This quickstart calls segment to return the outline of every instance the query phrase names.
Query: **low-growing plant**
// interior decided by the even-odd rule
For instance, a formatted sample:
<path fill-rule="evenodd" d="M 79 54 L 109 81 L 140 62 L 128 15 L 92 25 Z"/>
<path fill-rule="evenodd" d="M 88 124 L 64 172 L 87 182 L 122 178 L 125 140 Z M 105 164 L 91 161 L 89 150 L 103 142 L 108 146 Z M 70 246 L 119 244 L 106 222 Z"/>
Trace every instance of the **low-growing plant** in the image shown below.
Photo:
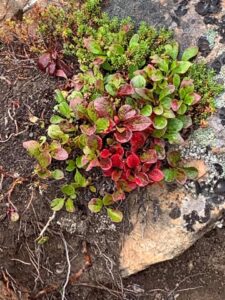
<path fill-rule="evenodd" d="M 50 172 L 50 167 L 52 159 L 67 161 L 66 172 L 75 172 L 74 180 L 60 188 L 65 197 L 54 199 L 51 205 L 53 210 L 59 210 L 65 205 L 68 211 L 74 211 L 73 201 L 76 197 L 78 190 L 92 184 L 85 178 L 85 174 L 94 168 L 100 169 L 103 175 L 112 179 L 114 183 L 114 191 L 111 195 L 107 194 L 102 198 L 95 198 L 91 199 L 88 206 L 93 212 L 98 212 L 105 207 L 109 217 L 116 222 L 122 221 L 122 213 L 109 206 L 120 200 L 125 199 L 126 193 L 141 187 L 165 180 L 170 182 L 175 180 L 179 183 L 183 183 L 189 178 L 194 179 L 197 175 L 196 169 L 183 166 L 179 153 L 166 151 L 166 144 L 178 144 L 183 142 L 182 131 L 192 125 L 192 120 L 189 114 L 191 108 L 201 102 L 201 95 L 196 92 L 194 80 L 186 75 L 193 64 L 189 61 L 197 55 L 198 49 L 194 47 L 186 49 L 179 60 L 179 43 L 166 44 L 161 55 L 155 54 L 150 57 L 150 63 L 143 68 L 135 71 L 129 76 L 128 72 L 120 72 L 103 75 L 97 66 L 90 71 L 78 74 L 72 80 L 73 90 L 69 92 L 56 90 L 56 105 L 54 109 L 55 113 L 50 120 L 51 124 L 47 131 L 48 137 L 41 137 L 40 141 L 25 141 L 24 146 L 38 162 L 35 172 L 42 178 L 63 179 L 63 171 L 57 169 Z"/>

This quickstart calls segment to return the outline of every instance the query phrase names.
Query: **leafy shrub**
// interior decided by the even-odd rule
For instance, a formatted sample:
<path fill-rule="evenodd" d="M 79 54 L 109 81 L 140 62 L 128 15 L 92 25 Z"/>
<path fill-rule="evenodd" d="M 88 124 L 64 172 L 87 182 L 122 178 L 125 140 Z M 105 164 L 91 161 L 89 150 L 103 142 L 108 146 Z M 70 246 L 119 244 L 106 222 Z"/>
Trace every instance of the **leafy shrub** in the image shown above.
<path fill-rule="evenodd" d="M 67 161 L 67 172 L 75 172 L 74 181 L 61 187 L 65 197 L 54 199 L 51 206 L 55 210 L 59 210 L 65 204 L 68 211 L 74 211 L 73 201 L 79 188 L 87 187 L 89 183 L 84 174 L 94 168 L 99 168 L 105 176 L 110 177 L 114 182 L 116 191 L 111 195 L 106 194 L 103 198 L 93 198 L 89 204 L 89 208 L 96 213 L 103 208 L 125 198 L 125 193 L 130 192 L 138 187 L 143 187 L 165 179 L 169 181 L 176 180 L 183 184 L 188 177 L 194 178 L 197 174 L 195 169 L 183 167 L 178 154 L 173 152 L 166 155 L 165 147 L 166 143 L 175 144 L 183 141 L 182 130 L 192 125 L 192 120 L 188 113 L 191 107 L 195 105 L 201 100 L 201 96 L 196 92 L 193 80 L 186 75 L 192 64 L 189 60 L 197 55 L 198 49 L 194 47 L 186 49 L 178 61 L 179 47 L 177 43 L 165 45 L 162 55 L 156 54 L 150 57 L 150 63 L 142 69 L 135 71 L 130 79 L 125 72 L 103 75 L 97 67 L 90 71 L 76 75 L 73 79 L 74 88 L 71 92 L 61 91 L 56 91 L 56 100 L 55 113 L 51 118 L 51 124 L 47 130 L 48 138 L 42 136 L 40 141 L 29 141 L 24 143 L 24 147 L 29 151 L 30 155 L 36 158 L 38 163 L 34 171 L 42 178 L 52 177 L 56 179 L 62 179 L 64 175 L 61 170 L 49 170 L 52 159 Z M 122 217 L 120 212 L 107 207 L 107 214 L 115 221 L 120 221 Z M 163 172 L 166 165 L 171 166 Z M 82 175 L 79 169 L 86 171 Z"/>
<path fill-rule="evenodd" d="M 134 31 L 134 23 L 128 18 L 120 21 L 116 18 L 111 19 L 107 14 L 103 13 L 100 7 L 101 0 L 88 0 L 79 4 L 75 1 L 68 1 L 67 6 L 62 8 L 51 5 L 42 13 L 39 23 L 39 30 L 49 49 L 56 46 L 63 45 L 64 54 L 71 56 L 77 57 L 81 70 L 85 71 L 97 64 L 101 65 L 102 69 L 112 72 L 121 69 L 128 69 L 132 72 L 144 66 L 150 54 L 161 52 L 161 46 L 170 40 L 172 33 L 167 30 L 162 29 L 158 31 L 145 23 L 141 24 L 136 33 Z"/>

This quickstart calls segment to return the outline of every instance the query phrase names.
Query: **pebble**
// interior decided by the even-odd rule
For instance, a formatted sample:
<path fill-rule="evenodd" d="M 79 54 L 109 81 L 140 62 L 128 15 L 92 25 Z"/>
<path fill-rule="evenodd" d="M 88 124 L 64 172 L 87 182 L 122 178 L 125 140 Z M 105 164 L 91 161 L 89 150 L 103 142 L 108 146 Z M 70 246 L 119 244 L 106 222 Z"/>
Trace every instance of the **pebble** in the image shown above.
<path fill-rule="evenodd" d="M 199 50 L 201 53 L 203 57 L 205 57 L 211 52 L 210 45 L 210 44 L 206 37 L 202 36 L 199 39 L 197 44 L 199 48 Z"/>
<path fill-rule="evenodd" d="M 218 195 L 225 195 L 225 178 L 221 179 L 219 179 L 215 185 L 214 188 L 214 192 Z"/>

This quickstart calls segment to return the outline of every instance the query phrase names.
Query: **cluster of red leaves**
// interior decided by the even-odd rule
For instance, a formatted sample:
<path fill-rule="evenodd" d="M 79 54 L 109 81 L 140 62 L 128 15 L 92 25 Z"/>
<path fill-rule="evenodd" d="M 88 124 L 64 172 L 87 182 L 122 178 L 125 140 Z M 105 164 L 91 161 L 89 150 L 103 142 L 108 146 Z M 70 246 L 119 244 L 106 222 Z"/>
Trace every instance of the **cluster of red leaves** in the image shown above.
<path fill-rule="evenodd" d="M 125 196 L 123 192 L 129 192 L 137 188 L 138 186 L 143 187 L 162 180 L 164 176 L 162 171 L 160 170 L 161 164 L 160 160 L 164 158 L 164 146 L 163 142 L 157 139 L 153 140 L 150 147 L 146 150 L 141 150 L 145 143 L 148 137 L 147 132 L 134 132 L 129 144 L 127 151 L 120 143 L 116 143 L 109 147 L 103 149 L 100 153 L 99 165 L 105 176 L 110 176 L 115 183 L 118 192 L 116 200 L 124 199 Z"/>
<path fill-rule="evenodd" d="M 114 195 L 114 200 L 120 200 L 125 198 L 124 192 L 129 192 L 137 188 L 138 186 L 143 187 L 162 180 L 164 176 L 162 171 L 160 170 L 161 164 L 160 160 L 165 159 L 165 145 L 163 140 L 152 138 L 151 134 L 153 130 L 152 122 L 151 118 L 141 115 L 139 111 L 126 104 L 121 106 L 118 111 L 114 110 L 112 105 L 107 98 L 102 97 L 95 99 L 92 103 L 92 107 L 99 118 L 103 118 L 108 120 L 108 127 L 101 133 L 95 134 L 96 129 L 94 125 L 86 125 L 85 132 L 88 136 L 88 143 L 90 146 L 90 139 L 96 138 L 101 139 L 101 144 L 98 143 L 98 155 L 93 158 L 85 170 L 89 170 L 94 167 L 100 167 L 105 176 L 110 176 L 115 183 L 117 191 Z M 107 137 L 110 139 L 110 143 L 105 145 L 102 141 Z M 87 154 L 82 159 L 83 163 L 87 163 L 88 159 Z M 81 124 L 81 130 L 84 134 L 84 128 Z M 91 108 L 89 103 L 88 109 Z"/>
<path fill-rule="evenodd" d="M 45 53 L 39 57 L 37 64 L 39 69 L 49 75 L 58 77 L 67 78 L 71 77 L 73 74 L 72 70 L 71 69 L 59 56 L 58 52 L 56 51 L 51 51 L 53 52 L 49 52 Z"/>

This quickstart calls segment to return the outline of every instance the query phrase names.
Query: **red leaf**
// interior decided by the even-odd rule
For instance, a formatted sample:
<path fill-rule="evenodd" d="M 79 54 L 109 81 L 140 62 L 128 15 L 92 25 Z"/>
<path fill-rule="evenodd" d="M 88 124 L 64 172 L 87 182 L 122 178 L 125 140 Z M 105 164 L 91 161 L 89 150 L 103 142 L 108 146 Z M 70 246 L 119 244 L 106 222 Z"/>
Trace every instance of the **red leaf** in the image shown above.
<path fill-rule="evenodd" d="M 69 159 L 68 158 L 68 154 L 66 150 L 62 148 L 60 148 L 56 150 L 53 155 L 52 155 L 54 159 L 59 160 L 61 161 Z"/>
<path fill-rule="evenodd" d="M 93 167 L 99 167 L 100 165 L 99 161 L 97 160 L 99 159 L 93 159 L 89 164 L 87 168 L 86 167 L 86 171 L 90 171 Z"/>
<path fill-rule="evenodd" d="M 60 71 L 64 73 L 66 77 L 65 78 L 71 77 L 73 76 L 73 72 L 71 68 L 70 68 L 68 64 L 66 64 L 63 60 L 59 59 L 57 59 L 56 64 L 57 68 L 57 72 Z M 60 76 L 59 74 L 58 76 Z M 63 77 L 62 75 L 61 77 Z"/>
<path fill-rule="evenodd" d="M 114 154 L 118 154 L 122 157 L 124 153 L 124 151 L 123 147 L 119 144 L 117 144 L 113 145 L 110 149 L 110 151 Z"/>
<path fill-rule="evenodd" d="M 37 64 L 39 69 L 45 72 L 48 66 L 51 62 L 52 61 L 51 54 L 49 53 L 45 53 L 39 57 Z"/>
<path fill-rule="evenodd" d="M 173 111 L 177 111 L 180 107 L 182 103 L 182 101 L 178 101 L 177 99 L 173 99 L 171 105 L 171 107 Z"/>
<path fill-rule="evenodd" d="M 122 169 L 124 164 L 120 155 L 118 154 L 114 154 L 111 156 L 112 166 L 113 167 L 121 168 Z"/>
<path fill-rule="evenodd" d="M 180 86 L 183 87 L 185 87 L 193 85 L 193 80 L 191 79 L 183 79 Z"/>
<path fill-rule="evenodd" d="M 129 141 L 131 139 L 132 135 L 132 131 L 128 129 L 125 130 L 125 131 L 121 133 L 117 131 L 114 134 L 116 140 L 121 143 L 125 143 Z"/>
<path fill-rule="evenodd" d="M 193 93 L 194 99 L 193 103 L 191 104 L 193 105 L 198 103 L 201 99 L 201 95 L 197 94 L 198 93 Z"/>
<path fill-rule="evenodd" d="M 149 127 L 152 123 L 151 119 L 148 117 L 139 115 L 135 117 L 134 118 L 129 120 L 130 121 L 125 122 L 126 126 L 129 127 L 130 130 L 135 131 L 142 131 Z"/>
<path fill-rule="evenodd" d="M 162 180 L 163 180 L 164 176 L 163 172 L 159 169 L 155 169 L 157 168 L 153 169 L 148 175 L 150 180 L 152 180 L 154 182 L 158 182 Z"/>
<path fill-rule="evenodd" d="M 120 120 L 124 121 L 134 117 L 137 113 L 135 109 L 134 109 L 129 105 L 124 105 L 122 106 L 121 106 L 118 112 L 118 116 Z"/>
<path fill-rule="evenodd" d="M 134 152 L 136 152 L 136 151 L 144 146 L 146 139 L 146 135 L 141 132 L 134 132 L 132 137 L 130 141 L 131 146 L 131 150 Z"/>
<path fill-rule="evenodd" d="M 56 68 L 56 64 L 54 61 L 50 63 L 46 69 L 46 72 L 50 75 L 52 76 L 55 75 Z"/>
<path fill-rule="evenodd" d="M 95 150 L 101 150 L 102 146 L 102 141 L 101 137 L 100 137 L 96 135 L 90 135 L 92 136 L 88 136 L 87 145 L 90 149 Z"/>
<path fill-rule="evenodd" d="M 127 192 L 130 192 L 136 188 L 137 186 L 135 182 L 131 182 L 124 180 L 119 180 L 116 184 L 117 189 L 120 190 Z"/>
<path fill-rule="evenodd" d="M 68 78 L 65 72 L 61 69 L 57 69 L 56 73 L 54 74 L 58 77 L 61 77 L 67 79 Z"/>
<path fill-rule="evenodd" d="M 155 149 L 149 149 L 140 156 L 141 162 L 148 163 L 152 164 L 157 162 L 157 153 Z"/>
<path fill-rule="evenodd" d="M 148 175 L 142 172 L 141 172 L 137 174 L 136 175 L 135 181 L 137 185 L 143 187 L 148 185 L 149 183 L 149 179 Z"/>
<path fill-rule="evenodd" d="M 116 202 L 122 200 L 126 199 L 125 198 L 125 193 L 121 190 L 119 190 L 115 192 L 112 194 L 113 201 Z"/>
<path fill-rule="evenodd" d="M 126 162 L 128 167 L 131 168 L 135 168 L 140 164 L 140 160 L 138 156 L 136 154 L 132 153 L 133 154 L 130 154 L 127 158 Z"/>
<path fill-rule="evenodd" d="M 90 136 L 94 134 L 96 130 L 96 126 L 94 125 L 90 127 L 89 125 L 81 125 L 80 128 L 82 133 L 87 135 Z"/>
<path fill-rule="evenodd" d="M 110 176 L 111 178 L 113 170 L 112 168 L 103 172 L 105 176 L 109 177 Z"/>
<path fill-rule="evenodd" d="M 106 97 L 100 97 L 98 98 L 93 101 L 95 110 L 96 110 L 100 118 L 101 117 L 106 117 L 110 116 L 111 109 L 112 111 L 111 105 L 109 101 Z"/>
<path fill-rule="evenodd" d="M 112 165 L 112 160 L 109 158 L 105 158 L 107 159 L 100 159 L 99 161 L 99 165 L 103 171 L 107 171 L 111 169 Z"/>
<path fill-rule="evenodd" d="M 103 149 L 100 153 L 100 157 L 103 158 L 109 158 L 107 157 L 111 156 L 111 154 L 109 150 L 107 149 Z"/>
<path fill-rule="evenodd" d="M 126 84 L 122 86 L 119 90 L 117 94 L 118 97 L 119 95 L 119 97 L 131 95 L 135 93 L 135 91 L 132 85 L 130 84 Z"/>
<path fill-rule="evenodd" d="M 112 174 L 111 175 L 112 180 L 114 181 L 118 181 L 120 178 L 122 174 L 122 170 L 113 170 Z"/>

